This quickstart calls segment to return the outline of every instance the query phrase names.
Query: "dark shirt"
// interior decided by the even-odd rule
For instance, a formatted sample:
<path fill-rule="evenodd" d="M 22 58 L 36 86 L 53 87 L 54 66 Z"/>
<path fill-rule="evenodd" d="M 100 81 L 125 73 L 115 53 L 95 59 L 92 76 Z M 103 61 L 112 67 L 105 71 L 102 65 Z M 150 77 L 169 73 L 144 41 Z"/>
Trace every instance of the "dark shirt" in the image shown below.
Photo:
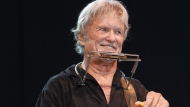
<path fill-rule="evenodd" d="M 89 74 L 87 74 L 85 84 L 84 86 L 78 85 L 81 79 L 79 75 L 76 74 L 75 69 L 75 65 L 72 65 L 65 70 L 49 79 L 49 80 L 44 87 L 41 92 L 37 101 L 36 106 L 37 107 L 126 107 L 126 101 L 125 101 L 123 89 L 120 82 L 122 75 L 119 69 L 118 68 L 114 76 L 111 89 L 110 100 L 109 104 L 108 105 L 103 91 L 97 81 Z M 145 101 L 147 92 L 148 92 L 144 87 L 138 80 L 132 78 L 131 82 L 134 87 L 137 96 L 137 100 L 141 101 Z M 81 76 L 84 76 L 85 72 L 82 68 L 77 68 Z"/>

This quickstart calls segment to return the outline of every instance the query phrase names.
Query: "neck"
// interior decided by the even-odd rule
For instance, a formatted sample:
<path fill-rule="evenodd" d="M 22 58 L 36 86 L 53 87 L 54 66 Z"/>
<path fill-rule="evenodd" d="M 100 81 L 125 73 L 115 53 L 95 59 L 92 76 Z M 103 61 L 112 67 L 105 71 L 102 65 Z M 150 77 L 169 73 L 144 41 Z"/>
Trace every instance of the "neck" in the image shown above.
<path fill-rule="evenodd" d="M 89 65 L 89 67 L 87 72 L 94 77 L 101 87 L 102 86 L 111 86 L 114 74 L 115 74 L 117 67 L 117 61 L 111 61 L 113 62 L 108 61 L 110 62 L 97 58 L 91 58 Z M 84 60 L 81 66 L 84 70 L 85 69 L 87 64 L 87 60 Z"/>

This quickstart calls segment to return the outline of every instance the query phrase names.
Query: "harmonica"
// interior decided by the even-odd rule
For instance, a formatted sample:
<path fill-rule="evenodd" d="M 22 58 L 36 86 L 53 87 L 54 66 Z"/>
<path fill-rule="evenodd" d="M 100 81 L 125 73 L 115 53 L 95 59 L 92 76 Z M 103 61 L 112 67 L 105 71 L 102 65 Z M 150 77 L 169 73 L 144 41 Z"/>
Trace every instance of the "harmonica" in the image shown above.
<path fill-rule="evenodd" d="M 113 60 L 126 61 L 141 61 L 141 59 L 139 59 L 139 55 L 135 54 L 130 54 L 118 53 L 110 52 L 96 51 L 91 51 L 89 55 L 87 56 L 91 57 L 95 57 L 109 59 Z"/>

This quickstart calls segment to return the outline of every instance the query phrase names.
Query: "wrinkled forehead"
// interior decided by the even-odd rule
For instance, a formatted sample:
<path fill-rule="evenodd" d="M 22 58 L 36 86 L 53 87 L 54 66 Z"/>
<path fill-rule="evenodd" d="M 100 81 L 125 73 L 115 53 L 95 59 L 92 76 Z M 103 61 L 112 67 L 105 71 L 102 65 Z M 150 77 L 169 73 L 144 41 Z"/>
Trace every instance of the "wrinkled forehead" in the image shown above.
<path fill-rule="evenodd" d="M 99 14 L 93 19 L 98 19 L 105 18 L 108 19 L 106 18 L 111 18 L 119 20 L 122 22 L 121 15 L 116 12 L 118 11 L 109 11 L 111 12 L 107 12 L 103 14 Z"/>
<path fill-rule="evenodd" d="M 124 27 L 124 31 L 126 29 L 126 25 L 124 21 L 123 19 L 122 21 L 122 13 L 119 11 L 113 10 L 109 10 L 107 11 L 103 11 L 99 12 L 95 15 L 92 16 L 89 21 L 88 26 L 91 26 L 94 22 L 102 20 L 101 21 L 105 20 L 104 21 L 107 22 L 106 20 L 113 20 L 111 19 L 115 20 L 115 19 L 119 21 L 120 21 L 121 24 L 119 25 L 122 25 Z"/>

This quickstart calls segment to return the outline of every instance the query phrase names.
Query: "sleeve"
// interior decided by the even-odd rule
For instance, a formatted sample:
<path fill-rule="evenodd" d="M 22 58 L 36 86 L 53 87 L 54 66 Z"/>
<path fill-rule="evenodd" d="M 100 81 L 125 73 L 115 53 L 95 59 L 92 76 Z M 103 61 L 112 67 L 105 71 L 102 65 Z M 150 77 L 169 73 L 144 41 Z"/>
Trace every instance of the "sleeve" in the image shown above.
<path fill-rule="evenodd" d="M 45 89 L 43 89 L 40 94 L 36 103 L 36 106 L 34 107 L 60 107 L 60 104 L 59 106 L 58 101 L 55 95 L 51 92 Z"/>
<path fill-rule="evenodd" d="M 145 101 L 146 100 L 146 96 L 148 92 L 148 90 L 142 85 L 140 81 L 136 79 L 132 79 L 132 81 L 131 82 L 134 87 L 134 88 L 136 92 L 138 102 L 139 101 Z"/>

